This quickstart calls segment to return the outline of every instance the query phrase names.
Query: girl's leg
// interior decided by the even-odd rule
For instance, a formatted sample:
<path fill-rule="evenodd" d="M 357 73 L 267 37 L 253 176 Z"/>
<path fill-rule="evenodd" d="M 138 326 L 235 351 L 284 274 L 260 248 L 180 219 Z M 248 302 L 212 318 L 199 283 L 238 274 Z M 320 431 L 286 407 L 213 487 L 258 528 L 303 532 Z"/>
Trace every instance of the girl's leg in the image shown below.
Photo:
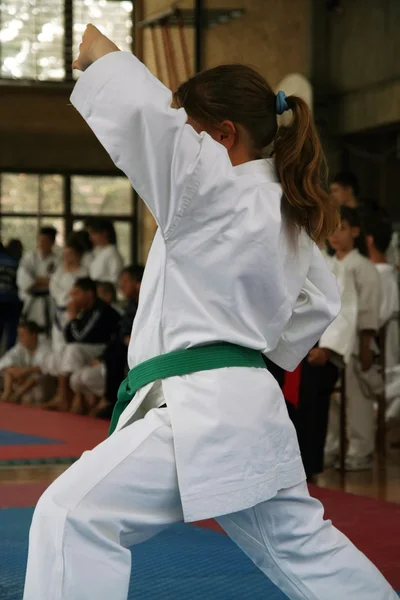
<path fill-rule="evenodd" d="M 131 554 L 128 547 L 151 537 L 169 525 L 183 520 L 175 463 L 172 432 L 167 408 L 150 411 L 145 418 L 130 425 L 113 435 L 92 451 L 88 452 L 51 485 L 39 501 L 34 514 L 31 530 L 24 600 L 127 600 L 131 566 Z"/>
<path fill-rule="evenodd" d="M 363 600 L 399 600 L 391 587 L 380 573 L 367 558 L 342 534 L 332 526 L 331 521 L 323 521 L 323 508 L 319 501 L 310 497 L 305 483 L 280 492 L 272 499 L 247 510 L 217 518 L 218 522 L 232 539 L 267 576 L 292 600 L 336 600 L 340 599 Z"/>

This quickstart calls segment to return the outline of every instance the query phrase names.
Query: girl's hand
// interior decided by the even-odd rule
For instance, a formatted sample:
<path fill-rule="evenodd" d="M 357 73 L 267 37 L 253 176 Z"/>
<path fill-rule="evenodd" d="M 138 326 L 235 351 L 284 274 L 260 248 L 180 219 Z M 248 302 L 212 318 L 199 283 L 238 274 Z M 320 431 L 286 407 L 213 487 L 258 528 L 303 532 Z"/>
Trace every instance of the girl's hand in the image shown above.
<path fill-rule="evenodd" d="M 110 40 L 105 36 L 93 25 L 89 24 L 84 32 L 79 49 L 79 57 L 73 62 L 72 68 L 84 71 L 97 60 L 109 53 L 119 51 L 119 48 Z"/>

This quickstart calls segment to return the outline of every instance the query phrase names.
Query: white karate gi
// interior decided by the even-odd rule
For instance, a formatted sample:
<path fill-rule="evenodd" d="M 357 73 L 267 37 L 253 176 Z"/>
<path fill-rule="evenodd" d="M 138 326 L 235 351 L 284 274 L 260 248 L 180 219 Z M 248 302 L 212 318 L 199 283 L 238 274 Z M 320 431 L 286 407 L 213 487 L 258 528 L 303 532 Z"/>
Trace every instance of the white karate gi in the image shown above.
<path fill-rule="evenodd" d="M 356 250 L 352 250 L 341 262 L 333 258 L 333 270 L 345 268 L 348 272 L 348 277 L 352 278 L 357 294 L 356 306 L 357 310 L 357 336 L 353 335 L 354 345 L 351 353 L 347 355 L 345 375 L 346 381 L 348 444 L 347 456 L 352 460 L 364 459 L 372 454 L 374 450 L 375 433 L 374 398 L 368 391 L 368 373 L 362 373 L 359 362 L 359 333 L 364 330 L 379 331 L 379 315 L 381 299 L 381 288 L 379 275 L 376 267 Z M 330 420 L 326 446 L 326 456 L 330 457 L 339 454 L 339 420 L 336 413 Z M 337 413 L 338 409 L 334 404 L 331 409 Z M 349 314 L 351 314 L 351 296 L 350 298 Z M 354 293 L 350 295 L 354 298 Z"/>
<path fill-rule="evenodd" d="M 381 263 L 375 265 L 379 273 L 381 284 L 380 327 L 385 327 L 385 368 L 390 369 L 399 363 L 399 326 L 398 322 L 399 308 L 399 296 L 397 270 L 392 265 Z"/>
<path fill-rule="evenodd" d="M 18 343 L 3 356 L 0 360 L 0 371 L 12 366 L 17 367 L 25 367 L 40 366 L 43 360 L 47 357 L 51 350 L 50 346 L 47 340 L 40 338 L 35 352 L 31 352 L 25 347 Z"/>
<path fill-rule="evenodd" d="M 328 522 L 323 522 L 321 504 L 309 498 L 295 432 L 289 419 L 279 386 L 266 369 L 230 368 L 170 378 L 141 389 L 121 417 L 117 431 L 99 447 L 84 456 L 47 490 L 37 506 L 31 532 L 25 600 L 90 600 L 126 600 L 130 569 L 130 552 L 122 546 L 144 540 L 174 522 L 220 516 L 219 522 L 259 567 L 293 599 L 326 600 L 348 597 L 366 600 L 394 600 L 395 594 L 376 569 Z M 71 99 L 118 165 L 126 173 L 160 225 L 148 259 L 129 350 L 129 367 L 165 352 L 223 340 L 263 351 L 276 363 L 288 369 L 294 369 L 340 310 L 336 283 L 317 247 L 302 233 L 297 242 L 289 239 L 280 212 L 281 189 L 271 161 L 255 161 L 233 168 L 225 149 L 205 134 L 199 135 L 187 124 L 185 111 L 171 109 L 171 94 L 132 54 L 114 53 L 98 61 L 81 76 Z M 135 420 L 135 412 L 144 401 L 149 409 L 166 403 L 168 408 L 152 408 L 143 419 Z"/>
<path fill-rule="evenodd" d="M 91 253 L 91 262 L 88 263 L 89 275 L 94 281 L 101 281 L 110 282 L 117 285 L 123 266 L 123 260 L 115 245 L 111 244 L 105 247 L 95 247 Z"/>
<path fill-rule="evenodd" d="M 49 297 L 34 297 L 29 293 L 36 279 L 40 277 L 50 278 L 58 266 L 59 260 L 59 253 L 57 248 L 53 248 L 53 250 L 49 256 L 43 257 L 39 250 L 27 253 L 22 257 L 17 274 L 17 284 L 20 298 L 24 303 L 23 313 L 27 319 L 32 320 L 40 326 L 46 326 L 46 302 L 49 302 Z M 51 308 L 49 303 L 50 312 L 51 314 Z"/>
<path fill-rule="evenodd" d="M 39 337 L 38 345 L 34 352 L 30 352 L 27 348 L 18 343 L 3 356 L 0 360 L 0 377 L 2 371 L 9 367 L 40 367 L 47 360 L 51 353 L 51 346 L 46 338 Z M 20 399 L 23 404 L 31 404 L 40 405 L 44 400 L 48 399 L 48 394 L 51 384 L 50 380 L 43 375 L 43 372 L 32 375 L 35 379 L 35 385 L 22 395 Z"/>
<path fill-rule="evenodd" d="M 391 241 L 386 253 L 386 257 L 390 265 L 392 265 L 396 270 L 400 263 L 399 240 L 399 232 L 395 231 L 392 235 Z"/>
<path fill-rule="evenodd" d="M 357 318 L 358 304 L 356 283 L 352 272 L 346 268 L 345 261 L 339 261 L 331 257 L 326 257 L 327 262 L 336 278 L 339 288 L 341 299 L 341 308 L 339 314 L 322 335 L 319 344 L 320 348 L 327 348 L 343 359 L 343 363 L 348 363 L 355 345 L 357 330 Z"/>
<path fill-rule="evenodd" d="M 75 392 L 80 392 L 84 394 L 93 394 L 98 397 L 103 397 L 105 393 L 106 379 L 106 366 L 102 361 L 100 364 L 93 366 L 86 366 L 73 372 L 70 379 L 70 388 Z"/>
<path fill-rule="evenodd" d="M 400 365 L 398 365 L 386 371 L 386 400 L 387 404 L 386 419 L 390 429 L 396 429 L 397 433 L 395 436 L 397 442 L 400 432 L 399 425 L 400 427 Z"/>
<path fill-rule="evenodd" d="M 77 270 L 73 272 L 65 271 L 63 265 L 60 265 L 50 279 L 49 290 L 55 312 L 55 316 L 52 331 L 52 347 L 54 352 L 65 346 L 64 329 L 68 321 L 66 309 L 69 299 L 69 293 L 74 284 L 77 279 L 88 276 L 88 271 L 84 266 L 80 266 Z"/>

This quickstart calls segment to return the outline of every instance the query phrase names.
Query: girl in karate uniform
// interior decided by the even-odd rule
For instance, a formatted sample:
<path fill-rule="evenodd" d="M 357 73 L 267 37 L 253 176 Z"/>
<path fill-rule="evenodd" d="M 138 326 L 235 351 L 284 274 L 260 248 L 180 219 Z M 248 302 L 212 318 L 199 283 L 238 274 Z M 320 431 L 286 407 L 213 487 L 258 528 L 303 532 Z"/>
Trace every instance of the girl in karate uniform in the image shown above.
<path fill-rule="evenodd" d="M 95 281 L 109 282 L 116 286 L 123 267 L 123 260 L 116 246 L 116 233 L 113 224 L 108 220 L 101 218 L 94 218 L 89 220 L 87 225 L 90 238 L 93 245 L 93 249 L 90 256 L 90 262 L 86 256 L 85 263 L 88 267 L 90 278 Z"/>
<path fill-rule="evenodd" d="M 308 107 L 297 97 L 276 96 L 263 78 L 250 68 L 236 65 L 220 67 L 195 76 L 177 90 L 174 109 L 171 94 L 131 53 L 124 53 L 92 26 L 88 27 L 76 66 L 84 71 L 71 100 L 150 208 L 159 226 L 147 263 L 129 349 L 130 375 L 121 387 L 115 413 L 119 420 L 112 436 L 91 452 L 85 454 L 47 490 L 37 506 L 31 529 L 25 600 L 127 600 L 131 566 L 131 547 L 174 523 L 216 517 L 221 526 L 255 563 L 290 599 L 312 600 L 347 598 L 363 600 L 395 600 L 395 593 L 374 566 L 324 518 L 321 504 L 309 496 L 294 427 L 289 419 L 280 387 L 265 367 L 261 352 L 284 369 L 294 369 L 339 311 L 340 299 L 336 284 L 315 243 L 337 227 L 337 212 L 319 184 L 322 154 Z M 293 123 L 278 132 L 277 115 L 290 108 L 293 112 Z M 276 162 L 262 159 L 262 150 L 275 140 Z M 147 413 L 138 419 L 138 408 Z"/>

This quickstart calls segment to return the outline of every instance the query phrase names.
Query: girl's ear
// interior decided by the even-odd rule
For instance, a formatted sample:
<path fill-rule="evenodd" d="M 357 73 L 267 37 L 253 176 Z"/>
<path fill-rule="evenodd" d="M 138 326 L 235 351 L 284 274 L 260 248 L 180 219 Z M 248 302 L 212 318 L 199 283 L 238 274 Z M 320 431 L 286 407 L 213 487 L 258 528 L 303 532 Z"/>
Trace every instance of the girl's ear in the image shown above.
<path fill-rule="evenodd" d="M 359 237 L 361 232 L 360 229 L 360 227 L 352 227 L 352 235 L 353 239 L 355 239 Z"/>
<path fill-rule="evenodd" d="M 233 122 L 228 120 L 221 123 L 221 127 L 215 130 L 215 135 L 213 136 L 215 140 L 222 144 L 228 151 L 232 148 L 236 140 L 237 134 L 237 130 Z"/>

